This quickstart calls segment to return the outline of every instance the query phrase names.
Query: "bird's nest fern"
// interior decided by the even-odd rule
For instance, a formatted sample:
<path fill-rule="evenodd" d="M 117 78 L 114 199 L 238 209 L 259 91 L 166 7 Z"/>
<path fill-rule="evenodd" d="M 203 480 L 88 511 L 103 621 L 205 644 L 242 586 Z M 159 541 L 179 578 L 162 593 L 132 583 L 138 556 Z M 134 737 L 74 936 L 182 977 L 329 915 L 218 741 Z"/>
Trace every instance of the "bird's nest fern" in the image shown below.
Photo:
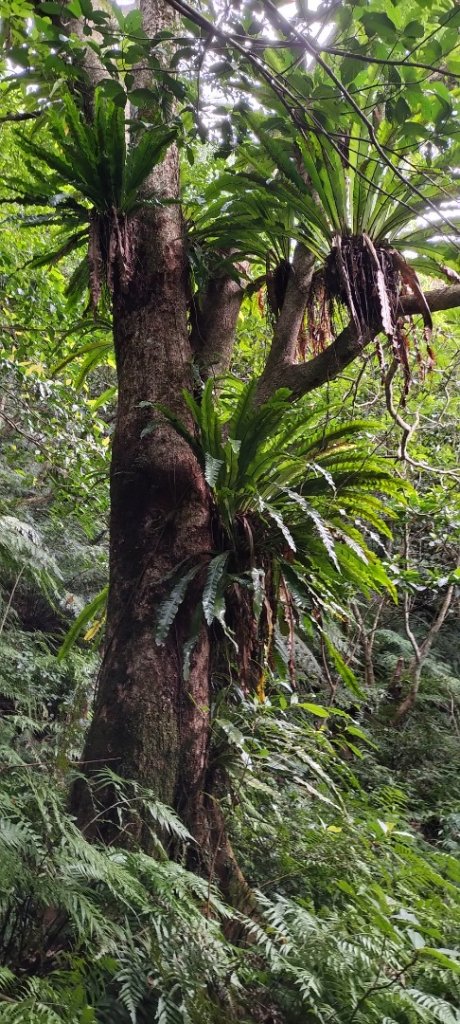
<path fill-rule="evenodd" d="M 47 137 L 38 143 L 32 136 L 21 135 L 21 142 L 28 177 L 21 179 L 5 178 L 2 183 L 8 193 L 3 202 L 17 202 L 35 211 L 23 219 L 23 225 L 30 227 L 57 226 L 59 243 L 56 249 L 42 253 L 31 262 L 36 266 L 52 264 L 85 247 L 87 252 L 74 271 L 68 286 L 69 296 L 77 297 L 88 286 L 92 307 L 97 307 L 104 286 L 112 294 L 115 288 L 126 290 L 133 276 L 136 214 L 142 209 L 163 204 L 148 180 L 153 169 L 161 160 L 167 148 L 177 137 L 178 125 L 156 124 L 142 131 L 139 123 L 126 120 L 124 110 L 112 102 L 101 89 L 95 89 L 92 122 L 86 121 L 71 95 L 64 95 L 59 107 L 49 112 Z"/>
<path fill-rule="evenodd" d="M 400 252 L 384 242 L 374 243 L 367 233 L 359 235 L 337 234 L 330 252 L 320 270 L 314 275 L 307 308 L 309 335 L 315 352 L 321 351 L 333 336 L 334 305 L 338 303 L 347 308 L 359 338 L 364 340 L 369 332 L 381 326 L 391 346 L 393 355 L 403 370 L 405 394 L 409 388 L 411 377 L 409 358 L 409 337 L 400 302 L 400 296 L 409 289 L 416 296 L 424 324 L 424 335 L 427 345 L 428 366 L 434 361 L 430 343 L 432 324 L 431 314 L 416 273 Z M 381 369 L 384 369 L 384 354 L 378 335 L 375 343 Z"/>

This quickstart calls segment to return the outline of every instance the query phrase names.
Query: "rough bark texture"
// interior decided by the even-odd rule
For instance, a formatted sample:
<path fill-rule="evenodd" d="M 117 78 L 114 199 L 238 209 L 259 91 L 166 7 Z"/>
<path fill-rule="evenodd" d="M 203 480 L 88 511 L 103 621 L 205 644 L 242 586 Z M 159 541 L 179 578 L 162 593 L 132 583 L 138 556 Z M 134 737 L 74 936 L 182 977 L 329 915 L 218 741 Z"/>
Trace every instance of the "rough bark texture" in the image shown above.
<path fill-rule="evenodd" d="M 229 367 L 233 350 L 238 317 L 244 295 L 243 285 L 230 276 L 224 276 L 210 279 L 200 307 L 195 309 L 193 320 L 192 342 L 202 376 L 207 377 L 224 373 Z"/>
<path fill-rule="evenodd" d="M 163 647 L 155 643 L 155 623 L 160 603 L 172 587 L 171 574 L 180 567 L 202 562 L 204 568 L 212 547 L 209 499 L 205 481 L 192 451 L 154 407 L 158 402 L 186 421 L 182 390 L 191 387 L 192 352 L 187 329 L 187 274 L 182 218 L 178 205 L 145 211 L 131 225 L 136 274 L 126 293 L 119 282 L 114 295 L 114 333 L 119 389 L 119 404 L 113 447 L 111 473 L 110 576 L 106 646 L 84 758 L 100 769 L 106 760 L 116 772 L 152 788 L 160 799 L 176 808 L 197 839 L 203 830 L 203 795 L 209 733 L 209 638 L 203 626 L 194 652 L 188 682 L 182 677 L 183 645 L 189 636 L 201 578 L 192 585 Z M 119 821 L 108 791 L 101 798 L 107 811 L 96 819 L 92 799 L 84 782 L 75 791 L 72 804 L 85 831 L 109 841 L 119 838 Z M 178 154 L 173 146 L 149 183 L 159 195 L 178 196 Z"/>
<path fill-rule="evenodd" d="M 218 879 L 227 898 L 240 907 L 248 905 L 248 889 L 235 860 L 209 765 L 210 721 L 210 638 L 203 624 L 191 660 L 189 676 L 184 680 L 182 647 L 193 631 L 193 615 L 202 592 L 203 574 L 199 573 L 191 584 L 163 647 L 155 643 L 155 625 L 159 607 L 172 588 L 171 574 L 202 562 L 204 572 L 214 545 L 209 494 L 204 478 L 192 451 L 154 407 L 161 404 L 187 423 L 188 412 L 182 397 L 183 388 L 192 389 L 192 364 L 196 354 L 187 321 L 188 275 L 182 215 L 178 204 L 143 211 L 130 226 L 136 271 L 128 291 L 115 279 L 114 310 L 114 336 L 119 388 L 119 400 L 111 467 L 110 580 L 105 651 L 99 676 L 91 724 L 84 751 L 88 778 L 106 764 L 119 775 L 149 787 L 162 802 L 173 806 L 196 840 L 189 852 L 189 865 Z M 73 789 L 72 807 L 86 835 L 110 843 L 139 844 L 148 851 L 151 839 L 141 812 L 121 822 L 114 787 L 109 783 L 94 794 L 83 777 Z M 221 369 L 229 362 L 242 295 L 241 287 L 225 277 L 209 290 L 202 342 L 208 353 L 218 352 Z M 179 197 L 178 151 L 173 146 L 146 184 L 146 191 L 170 199 Z M 151 37 L 161 28 L 170 27 L 174 14 L 159 0 L 141 0 L 145 29 Z M 145 84 L 142 68 L 136 84 Z"/>

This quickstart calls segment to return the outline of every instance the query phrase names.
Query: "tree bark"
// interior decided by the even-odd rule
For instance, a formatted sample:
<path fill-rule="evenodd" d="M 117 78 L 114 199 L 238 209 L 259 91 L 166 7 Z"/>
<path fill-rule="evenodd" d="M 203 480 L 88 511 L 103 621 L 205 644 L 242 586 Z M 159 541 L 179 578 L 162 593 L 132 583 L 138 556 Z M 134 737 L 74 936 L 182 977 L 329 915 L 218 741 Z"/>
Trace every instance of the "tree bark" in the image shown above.
<path fill-rule="evenodd" d="M 128 290 L 116 279 L 113 314 L 119 400 L 112 450 L 109 591 L 105 648 L 83 760 L 87 770 L 72 789 L 71 807 L 86 836 L 108 843 L 140 846 L 147 851 L 154 844 L 145 812 L 121 815 L 115 789 L 109 778 L 95 791 L 87 782 L 106 766 L 121 777 L 150 789 L 156 798 L 174 808 L 196 841 L 188 850 L 188 864 L 220 882 L 224 896 L 235 906 L 248 909 L 252 900 L 229 841 L 221 806 L 222 778 L 215 784 L 215 771 L 209 766 L 211 649 L 209 633 L 203 621 L 199 631 L 186 680 L 183 667 L 184 644 L 196 632 L 195 611 L 201 600 L 204 572 L 214 547 L 210 493 L 193 451 L 157 409 L 162 405 L 193 429 L 182 391 L 193 387 L 193 361 L 201 354 L 187 320 L 189 285 L 183 220 L 179 202 L 143 211 L 129 226 L 135 272 Z M 225 277 L 208 295 L 201 343 L 207 354 L 218 353 L 221 370 L 229 363 L 243 290 Z M 163 647 L 155 643 L 155 626 L 159 608 L 172 589 L 174 574 L 193 565 L 203 566 L 190 585 Z M 180 198 L 178 150 L 173 146 L 151 176 L 145 190 L 168 200 Z M 171 28 L 175 13 L 161 0 L 140 0 L 144 27 L 150 38 L 163 27 Z M 144 84 L 145 69 L 140 69 L 137 84 Z"/>
<path fill-rule="evenodd" d="M 192 342 L 202 377 L 217 376 L 224 373 L 229 369 L 235 341 L 237 322 L 244 294 L 244 284 L 223 273 L 221 277 L 210 278 L 200 306 L 195 307 L 193 319 Z"/>
<path fill-rule="evenodd" d="M 290 389 L 295 400 L 333 380 L 352 362 L 358 358 L 381 330 L 381 324 L 377 321 L 368 325 L 368 329 L 360 335 L 352 322 L 347 325 L 332 343 L 322 352 L 304 363 L 297 364 L 285 358 L 281 352 L 268 363 L 259 381 L 258 398 L 260 402 L 267 400 L 278 388 L 285 387 Z M 456 308 L 460 306 L 460 284 L 428 291 L 425 296 L 429 309 L 433 312 Z M 416 297 L 408 295 L 401 298 L 401 310 L 404 315 L 416 315 L 419 311 Z"/>
<path fill-rule="evenodd" d="M 114 300 L 114 335 L 119 391 L 119 403 L 112 453 L 109 593 L 106 644 L 84 759 L 100 770 L 106 762 L 116 773 L 152 789 L 157 798 L 175 807 L 197 840 L 204 838 L 204 785 L 209 737 L 209 636 L 204 624 L 199 633 L 186 682 L 183 671 L 183 645 L 192 633 L 193 614 L 200 595 L 200 571 L 193 581 L 163 647 L 155 643 L 155 625 L 159 606 L 171 589 L 173 572 L 202 563 L 204 570 L 213 545 L 208 487 L 193 453 L 155 407 L 162 404 L 187 423 L 187 411 L 181 392 L 192 385 L 192 353 L 187 324 L 187 271 L 182 216 L 178 204 L 145 210 L 130 225 L 135 272 L 128 291 L 116 282 Z M 98 797 L 104 812 L 97 811 L 85 780 L 79 780 L 72 795 L 73 808 L 85 833 L 109 842 L 121 840 L 119 819 L 110 784 Z M 172 146 L 150 183 L 158 196 L 179 197 L 178 153 Z M 149 844 L 141 819 L 135 817 L 128 827 L 129 840 Z M 146 26 L 151 31 L 159 25 L 149 17 Z M 153 12 L 160 18 L 159 4 Z"/>

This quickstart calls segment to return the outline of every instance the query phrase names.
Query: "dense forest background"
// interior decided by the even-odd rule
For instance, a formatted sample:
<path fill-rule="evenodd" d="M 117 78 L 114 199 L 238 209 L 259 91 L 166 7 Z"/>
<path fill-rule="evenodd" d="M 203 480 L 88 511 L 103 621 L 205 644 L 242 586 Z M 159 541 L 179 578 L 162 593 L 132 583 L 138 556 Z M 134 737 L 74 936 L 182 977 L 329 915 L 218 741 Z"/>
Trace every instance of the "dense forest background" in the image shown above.
<path fill-rule="evenodd" d="M 95 0 L 3 0 L 0 93 L 0 745 L 0 1020 L 8 1024 L 350 1024 L 460 1024 L 460 658 L 458 640 L 460 564 L 459 427 L 459 5 L 448 0 L 303 3 L 142 1 L 139 10 Z"/>

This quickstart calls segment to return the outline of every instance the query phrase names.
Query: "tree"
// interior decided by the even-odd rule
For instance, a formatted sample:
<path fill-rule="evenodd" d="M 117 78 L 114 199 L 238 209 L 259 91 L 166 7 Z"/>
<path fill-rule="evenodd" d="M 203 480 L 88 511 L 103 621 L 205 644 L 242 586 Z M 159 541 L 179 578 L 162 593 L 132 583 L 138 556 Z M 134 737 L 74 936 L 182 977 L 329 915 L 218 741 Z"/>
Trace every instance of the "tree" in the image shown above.
<path fill-rule="evenodd" d="M 25 96 L 25 110 L 11 116 L 40 117 L 44 139 L 22 132 L 29 189 L 7 181 L 6 199 L 52 210 L 64 231 L 55 258 L 88 243 L 90 259 L 75 269 L 74 287 L 87 269 L 93 306 L 105 288 L 111 295 L 119 397 L 111 469 L 110 570 L 106 639 L 84 759 L 90 764 L 116 761 L 118 773 L 150 787 L 178 812 L 194 836 L 205 865 L 224 844 L 218 784 L 209 772 L 212 652 L 217 626 L 194 621 L 210 560 L 219 549 L 212 489 L 194 440 L 198 415 L 183 393 L 203 397 L 196 380 L 230 367 L 240 305 L 263 276 L 271 299 L 272 345 L 251 400 L 253 415 L 283 387 L 295 401 L 334 378 L 383 332 L 409 383 L 408 339 L 403 314 L 422 313 L 427 337 L 433 312 L 460 304 L 460 286 L 437 287 L 423 295 L 414 270 L 403 256 L 407 249 L 417 250 L 417 267 L 438 277 L 452 274 L 458 249 L 455 202 L 459 187 L 450 178 L 459 153 L 452 139 L 459 64 L 454 54 L 458 7 L 448 2 L 404 9 L 323 5 L 332 44 L 319 43 L 307 12 L 289 21 L 267 0 L 262 5 L 260 19 L 251 20 L 250 8 L 207 15 L 179 0 L 141 0 L 139 9 L 126 16 L 77 0 L 68 5 L 35 2 L 33 30 L 10 18 L 13 62 L 24 60 L 24 34 L 32 31 L 35 50 L 27 60 L 42 82 L 40 93 Z M 189 153 L 203 127 L 201 87 L 193 78 L 196 67 L 230 99 L 222 126 L 221 156 L 231 147 L 230 164 L 211 184 L 204 213 L 196 209 L 186 227 L 181 199 L 179 152 Z M 189 573 L 174 621 L 161 646 L 155 640 L 155 624 L 177 578 Z M 107 785 L 92 832 L 108 841 L 121 837 L 111 787 Z M 90 790 L 80 783 L 72 800 L 81 825 L 95 818 Z M 307 308 L 309 315 L 308 359 L 298 362 L 299 339 Z M 332 299 L 349 312 L 350 323 L 338 334 Z M 207 55 L 224 50 L 223 68 L 213 70 Z M 187 674 L 183 668 L 183 651 L 193 638 Z M 53 93 L 48 83 L 59 71 L 64 80 Z M 224 877 L 231 854 L 225 848 L 220 869 Z M 264 116 L 250 109 L 253 94 Z M 30 157 L 48 168 L 37 174 Z M 253 615 L 252 597 L 242 613 Z M 122 115 L 128 98 L 132 116 Z M 229 112 L 237 95 L 240 109 Z M 388 105 L 382 120 L 383 93 Z"/>

